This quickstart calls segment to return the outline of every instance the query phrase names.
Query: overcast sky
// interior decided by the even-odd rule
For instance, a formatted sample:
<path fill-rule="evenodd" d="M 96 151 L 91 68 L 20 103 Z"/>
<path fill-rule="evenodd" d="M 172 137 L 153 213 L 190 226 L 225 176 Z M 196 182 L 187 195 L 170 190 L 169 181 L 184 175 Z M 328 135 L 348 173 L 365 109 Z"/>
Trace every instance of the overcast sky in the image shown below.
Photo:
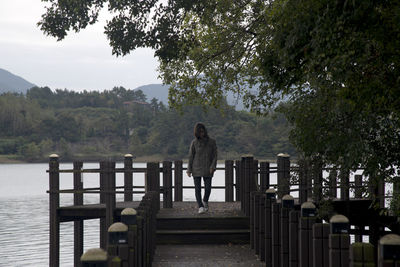
<path fill-rule="evenodd" d="M 139 86 L 154 83 L 161 83 L 157 71 L 158 62 L 153 56 L 153 51 L 149 49 L 140 49 L 124 57 L 113 56 L 104 32 L 104 23 L 108 14 L 104 13 L 100 18 L 103 22 L 90 26 L 78 33 L 71 32 L 63 41 L 57 42 L 55 38 L 46 36 L 40 31 L 36 25 L 44 11 L 44 4 L 39 0 L 0 0 L 0 67 L 39 86 L 48 86 L 52 89 L 89 90 L 98 90 L 111 89 L 115 86 L 122 86 L 126 88 L 133 89 Z"/>

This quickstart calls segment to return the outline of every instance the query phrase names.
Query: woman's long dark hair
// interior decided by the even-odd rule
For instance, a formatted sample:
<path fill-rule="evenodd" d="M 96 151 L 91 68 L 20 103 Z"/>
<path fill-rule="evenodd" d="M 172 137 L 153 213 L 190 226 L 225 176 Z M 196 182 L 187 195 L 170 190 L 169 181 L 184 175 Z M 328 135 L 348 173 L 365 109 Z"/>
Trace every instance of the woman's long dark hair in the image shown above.
<path fill-rule="evenodd" d="M 209 138 L 205 125 L 202 123 L 196 123 L 194 127 L 194 135 L 198 140 L 200 137 L 200 133 L 199 135 L 200 129 L 202 129 L 204 130 L 204 136 L 207 140 Z"/>

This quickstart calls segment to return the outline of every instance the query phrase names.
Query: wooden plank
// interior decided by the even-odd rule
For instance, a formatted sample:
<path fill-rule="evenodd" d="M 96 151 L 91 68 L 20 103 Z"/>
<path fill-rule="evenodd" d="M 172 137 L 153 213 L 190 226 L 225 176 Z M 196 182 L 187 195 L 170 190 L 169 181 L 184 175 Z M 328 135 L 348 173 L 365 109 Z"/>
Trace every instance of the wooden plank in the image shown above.
<path fill-rule="evenodd" d="M 132 193 L 133 191 L 133 159 L 132 155 L 128 154 L 124 156 L 124 201 L 132 201 L 133 197 Z"/>
<path fill-rule="evenodd" d="M 270 186 L 270 163 L 268 162 L 260 162 L 260 190 L 261 192 L 265 192 Z"/>
<path fill-rule="evenodd" d="M 174 161 L 174 185 L 175 201 L 182 201 L 183 199 L 182 181 L 182 177 L 183 173 L 182 164 L 183 164 L 181 160 L 176 160 L 178 161 Z"/>
<path fill-rule="evenodd" d="M 231 160 L 226 160 L 225 163 L 225 202 L 233 202 L 233 161 Z"/>
<path fill-rule="evenodd" d="M 163 208 L 172 208 L 173 204 L 172 199 L 172 162 L 170 161 L 163 161 Z"/>
<path fill-rule="evenodd" d="M 51 193 L 59 190 L 59 164 L 57 155 L 51 155 L 49 163 L 49 191 L 50 189 L 49 198 L 49 222 L 50 226 L 49 233 L 49 267 L 55 267 L 59 266 L 60 230 L 60 222 L 59 218 L 57 214 L 57 209 L 59 208 L 60 202 L 59 193 Z"/>
<path fill-rule="evenodd" d="M 75 220 L 74 223 L 74 266 L 81 267 L 81 262 L 80 258 L 83 253 L 83 247 L 84 239 L 83 241 L 84 233 L 84 229 L 83 220 Z M 82 190 L 83 186 L 82 173 L 78 171 L 81 170 L 83 166 L 83 162 L 74 162 L 73 165 L 74 170 L 75 170 L 73 175 L 74 179 L 74 190 Z M 83 194 L 78 193 L 74 193 L 74 205 L 83 205 Z"/>

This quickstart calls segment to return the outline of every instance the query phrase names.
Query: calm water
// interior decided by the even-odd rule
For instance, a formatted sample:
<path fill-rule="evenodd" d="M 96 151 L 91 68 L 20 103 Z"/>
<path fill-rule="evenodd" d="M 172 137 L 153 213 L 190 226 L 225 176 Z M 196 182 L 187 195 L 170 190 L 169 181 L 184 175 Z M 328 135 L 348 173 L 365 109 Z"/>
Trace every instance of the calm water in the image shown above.
<path fill-rule="evenodd" d="M 49 236 L 48 193 L 48 183 L 47 164 L 0 164 L 0 267 L 6 267 L 30 266 L 35 267 L 48 266 Z M 60 266 L 73 266 L 73 222 L 61 223 L 60 230 L 61 235 L 60 260 Z M 99 247 L 99 220 L 85 220 L 84 252 L 90 248 Z M 98 174 L 83 174 L 84 187 L 99 187 Z M 71 189 L 73 184 L 72 174 L 60 174 L 60 189 Z M 211 194 L 210 201 L 224 201 L 224 191 L 216 189 Z M 224 185 L 224 171 L 217 171 L 213 180 L 213 185 Z M 85 203 L 99 203 L 99 196 L 91 194 L 84 196 Z M 184 201 L 194 201 L 194 190 L 184 189 Z M 61 196 L 61 205 L 72 205 L 72 194 L 65 195 Z M 134 185 L 144 185 L 144 175 L 134 173 Z M 183 181 L 184 185 L 193 185 L 193 179 L 184 175 Z M 118 174 L 117 179 L 117 185 L 123 185 L 123 174 Z M 59 169 L 71 169 L 73 164 L 61 164 Z M 84 164 L 84 168 L 98 168 L 98 164 Z M 140 200 L 143 195 L 134 195 L 134 200 Z M 135 167 L 144 167 L 144 164 L 135 164 Z M 117 195 L 117 199 L 122 199 L 123 195 Z M 116 167 L 123 167 L 120 163 Z"/>

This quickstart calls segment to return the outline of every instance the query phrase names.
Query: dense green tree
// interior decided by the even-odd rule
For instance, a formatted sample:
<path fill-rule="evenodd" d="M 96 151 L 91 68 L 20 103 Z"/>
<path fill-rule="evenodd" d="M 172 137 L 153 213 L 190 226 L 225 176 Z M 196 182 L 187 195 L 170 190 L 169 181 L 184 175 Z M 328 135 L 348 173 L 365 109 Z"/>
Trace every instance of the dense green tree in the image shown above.
<path fill-rule="evenodd" d="M 67 1 L 45 0 L 51 3 L 39 24 L 44 33 L 63 39 L 69 30 L 79 31 L 88 25 L 96 22 L 99 11 L 105 6 L 114 16 L 107 24 L 105 30 L 115 55 L 124 55 L 139 47 L 152 47 L 160 61 L 160 71 L 165 83 L 170 84 L 170 104 L 175 107 L 191 104 L 218 106 L 228 90 L 244 96 L 245 101 L 254 111 L 262 113 L 285 102 L 279 110 L 284 112 L 293 126 L 291 136 L 298 149 L 306 156 L 319 156 L 327 163 L 354 168 L 364 165 L 370 175 L 385 177 L 390 176 L 400 164 L 399 142 L 400 116 L 400 3 L 396 0 L 377 1 L 373 0 L 338 1 L 324 0 L 276 0 L 272 1 L 246 0 L 169 1 L 165 3 L 156 0 L 98 1 Z M 239 134 L 250 146 L 254 146 L 252 140 L 244 131 Z"/>

